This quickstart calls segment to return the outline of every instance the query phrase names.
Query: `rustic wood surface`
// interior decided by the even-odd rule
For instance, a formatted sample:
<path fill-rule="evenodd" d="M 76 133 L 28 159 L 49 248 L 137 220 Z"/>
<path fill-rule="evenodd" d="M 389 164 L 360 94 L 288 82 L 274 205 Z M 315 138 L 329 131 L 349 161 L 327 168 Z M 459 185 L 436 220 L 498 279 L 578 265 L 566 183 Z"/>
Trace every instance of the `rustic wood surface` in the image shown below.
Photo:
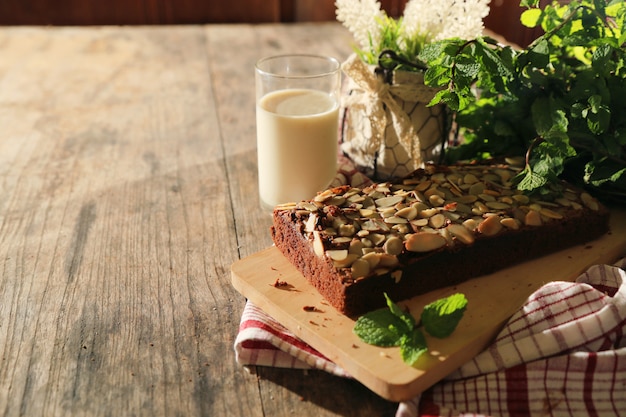
<path fill-rule="evenodd" d="M 343 60 L 350 52 L 351 38 L 338 24 L 54 28 L 32 27 L 0 27 L 0 416 L 378 416 L 393 415 L 396 405 L 380 398 L 357 382 L 318 372 L 262 368 L 250 374 L 235 362 L 233 347 L 244 299 L 230 284 L 230 264 L 269 246 L 269 215 L 257 210 L 253 63 L 262 56 L 295 51 L 328 54 Z"/>

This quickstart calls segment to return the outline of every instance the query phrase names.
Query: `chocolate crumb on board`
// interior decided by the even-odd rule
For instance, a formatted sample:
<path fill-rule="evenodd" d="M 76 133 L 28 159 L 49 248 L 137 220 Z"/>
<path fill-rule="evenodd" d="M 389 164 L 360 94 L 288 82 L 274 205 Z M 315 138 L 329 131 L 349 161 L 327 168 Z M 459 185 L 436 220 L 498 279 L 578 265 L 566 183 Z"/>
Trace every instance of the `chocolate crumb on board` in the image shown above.
<path fill-rule="evenodd" d="M 289 286 L 289 283 L 285 281 L 283 281 L 278 278 L 277 278 L 273 285 L 273 286 L 277 288 Z"/>
<path fill-rule="evenodd" d="M 307 312 L 323 312 L 323 310 L 321 310 L 314 306 L 303 306 L 303 310 Z"/>
<path fill-rule="evenodd" d="M 288 283 L 287 281 L 283 281 L 278 278 L 277 278 L 275 282 L 273 284 L 269 284 L 278 289 L 290 291 L 297 291 L 294 286 Z"/>

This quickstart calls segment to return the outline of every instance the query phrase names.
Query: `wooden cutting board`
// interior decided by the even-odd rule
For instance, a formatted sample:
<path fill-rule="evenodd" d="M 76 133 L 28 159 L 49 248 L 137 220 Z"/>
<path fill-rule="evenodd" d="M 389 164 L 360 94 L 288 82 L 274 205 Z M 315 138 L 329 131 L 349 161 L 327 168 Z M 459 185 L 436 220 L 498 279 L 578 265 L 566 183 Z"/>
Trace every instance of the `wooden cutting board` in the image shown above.
<path fill-rule="evenodd" d="M 613 211 L 611 221 L 611 232 L 595 241 L 505 269 L 493 274 L 473 279 L 457 286 L 445 288 L 402 302 L 417 318 L 425 304 L 456 292 L 463 292 L 469 301 L 466 313 L 455 332 L 446 339 L 427 338 L 430 353 L 422 356 L 414 368 L 402 362 L 398 348 L 380 348 L 363 343 L 352 332 L 354 321 L 333 309 L 274 246 L 232 264 L 232 284 L 239 292 L 307 343 L 346 370 L 356 379 L 380 396 L 392 401 L 400 401 L 412 398 L 440 380 L 476 355 L 487 346 L 506 322 L 519 308 L 531 293 L 547 282 L 561 280 L 572 281 L 592 264 L 613 262 L 626 253 L 626 211 Z M 278 288 L 273 285 L 278 280 L 287 282 L 289 287 Z M 316 307 L 315 311 L 308 311 L 307 306 Z"/>

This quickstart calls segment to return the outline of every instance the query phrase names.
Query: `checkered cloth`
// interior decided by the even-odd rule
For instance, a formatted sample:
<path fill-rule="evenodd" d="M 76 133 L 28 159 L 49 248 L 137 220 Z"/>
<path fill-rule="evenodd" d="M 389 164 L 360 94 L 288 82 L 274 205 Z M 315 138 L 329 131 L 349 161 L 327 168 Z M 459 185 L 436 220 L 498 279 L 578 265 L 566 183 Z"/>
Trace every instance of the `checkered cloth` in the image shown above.
<path fill-rule="evenodd" d="M 516 314 L 512 316 L 495 340 L 488 348 L 443 380 L 414 399 L 399 404 L 395 417 L 443 416 L 626 416 L 626 256 L 614 265 L 594 265 L 573 282 L 550 282 L 534 292 Z M 341 377 L 350 377 L 347 372 L 316 351 L 254 305 L 248 301 L 244 309 L 234 347 L 238 364 L 323 370 Z M 355 185 L 369 180 L 347 169 L 339 172 L 346 177 L 340 180 Z"/>

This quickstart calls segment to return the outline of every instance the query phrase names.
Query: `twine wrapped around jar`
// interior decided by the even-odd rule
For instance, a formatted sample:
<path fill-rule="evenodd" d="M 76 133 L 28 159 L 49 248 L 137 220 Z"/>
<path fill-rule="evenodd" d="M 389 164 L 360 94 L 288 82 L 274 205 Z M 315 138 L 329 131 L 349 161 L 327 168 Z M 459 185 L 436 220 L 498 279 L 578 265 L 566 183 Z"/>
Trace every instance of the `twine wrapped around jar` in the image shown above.
<path fill-rule="evenodd" d="M 389 79 L 373 69 L 354 54 L 342 64 L 342 69 L 349 78 L 349 86 L 343 98 L 344 115 L 341 135 L 342 139 L 341 149 L 355 164 L 358 169 L 374 179 L 385 180 L 402 177 L 423 166 L 425 162 L 435 160 L 443 151 L 447 120 L 447 113 L 444 105 L 426 107 L 438 90 L 424 84 L 422 72 L 393 70 Z"/>

